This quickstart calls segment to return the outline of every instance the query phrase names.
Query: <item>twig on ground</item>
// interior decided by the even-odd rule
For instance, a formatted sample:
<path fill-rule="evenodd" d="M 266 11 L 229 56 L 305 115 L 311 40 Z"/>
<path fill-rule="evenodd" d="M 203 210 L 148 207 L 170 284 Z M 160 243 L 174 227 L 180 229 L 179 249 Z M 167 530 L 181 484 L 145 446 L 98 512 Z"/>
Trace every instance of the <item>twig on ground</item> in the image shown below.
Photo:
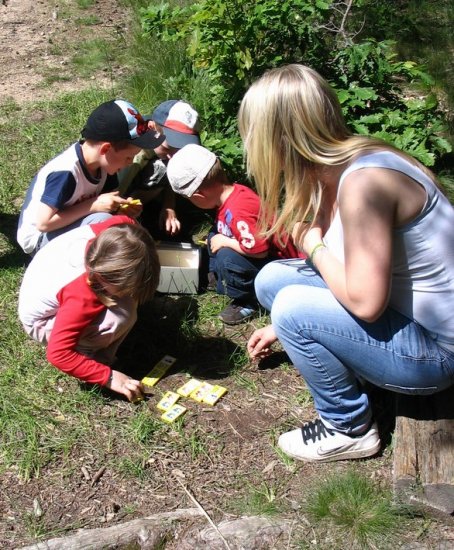
<path fill-rule="evenodd" d="M 105 465 L 104 467 L 103 465 L 95 474 L 93 477 L 91 485 L 93 486 L 97 483 L 104 473 L 106 469 Z"/>
<path fill-rule="evenodd" d="M 234 433 L 238 435 L 241 439 L 244 439 L 244 437 L 235 429 L 231 423 L 229 423 L 229 425 Z"/>
<path fill-rule="evenodd" d="M 222 534 L 218 528 L 205 510 L 197 500 L 192 494 L 184 485 L 179 478 L 175 478 L 192 501 L 203 514 L 212 527 L 213 527 L 220 537 L 228 550 L 232 550 L 231 549 L 227 541 Z"/>

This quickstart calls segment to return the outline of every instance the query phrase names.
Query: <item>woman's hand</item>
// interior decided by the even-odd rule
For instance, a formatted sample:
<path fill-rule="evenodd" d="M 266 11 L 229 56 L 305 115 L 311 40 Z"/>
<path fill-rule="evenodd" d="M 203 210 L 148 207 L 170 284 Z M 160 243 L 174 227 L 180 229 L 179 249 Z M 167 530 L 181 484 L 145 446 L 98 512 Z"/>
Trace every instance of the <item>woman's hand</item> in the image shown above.
<path fill-rule="evenodd" d="M 311 254 L 316 246 L 323 243 L 322 236 L 322 231 L 320 227 L 314 226 L 306 232 L 303 241 L 303 249 L 309 258 Z"/>
<path fill-rule="evenodd" d="M 260 359 L 270 355 L 272 352 L 271 345 L 278 339 L 271 324 L 256 330 L 251 336 L 247 344 L 247 351 L 252 359 Z"/>
<path fill-rule="evenodd" d="M 112 370 L 112 378 L 110 382 L 106 385 L 109 389 L 125 396 L 129 401 L 134 402 L 143 399 L 143 387 L 140 381 L 133 379 L 122 373 L 120 371 Z"/>

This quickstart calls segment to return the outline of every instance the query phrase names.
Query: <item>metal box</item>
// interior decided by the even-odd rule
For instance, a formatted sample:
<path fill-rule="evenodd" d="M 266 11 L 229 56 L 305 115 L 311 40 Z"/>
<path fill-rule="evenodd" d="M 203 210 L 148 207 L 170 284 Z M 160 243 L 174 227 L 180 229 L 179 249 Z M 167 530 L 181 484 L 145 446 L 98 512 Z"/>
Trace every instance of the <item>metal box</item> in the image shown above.
<path fill-rule="evenodd" d="M 162 241 L 157 243 L 157 250 L 161 266 L 161 271 L 160 280 L 157 291 L 162 293 L 177 294 L 194 294 L 198 292 L 199 286 L 199 271 L 201 260 L 201 248 L 190 243 L 181 242 L 179 243 Z"/>

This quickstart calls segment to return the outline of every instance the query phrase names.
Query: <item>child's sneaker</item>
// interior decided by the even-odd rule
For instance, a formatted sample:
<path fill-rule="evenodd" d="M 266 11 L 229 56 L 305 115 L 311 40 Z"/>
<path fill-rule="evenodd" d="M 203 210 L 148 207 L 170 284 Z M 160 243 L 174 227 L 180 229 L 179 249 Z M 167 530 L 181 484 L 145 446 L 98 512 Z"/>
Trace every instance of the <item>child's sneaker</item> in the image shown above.
<path fill-rule="evenodd" d="M 287 454 L 296 459 L 311 462 L 326 462 L 340 460 L 362 458 L 376 454 L 380 448 L 380 441 L 377 426 L 374 422 L 365 434 L 350 436 L 327 427 L 321 420 L 321 418 L 303 425 L 304 426 L 286 433 L 280 436 L 278 442 L 279 447 Z"/>
<path fill-rule="evenodd" d="M 233 302 L 229 305 L 220 313 L 218 317 L 226 324 L 231 325 L 235 325 L 239 324 L 252 317 L 256 313 L 256 309 L 240 305 Z"/>

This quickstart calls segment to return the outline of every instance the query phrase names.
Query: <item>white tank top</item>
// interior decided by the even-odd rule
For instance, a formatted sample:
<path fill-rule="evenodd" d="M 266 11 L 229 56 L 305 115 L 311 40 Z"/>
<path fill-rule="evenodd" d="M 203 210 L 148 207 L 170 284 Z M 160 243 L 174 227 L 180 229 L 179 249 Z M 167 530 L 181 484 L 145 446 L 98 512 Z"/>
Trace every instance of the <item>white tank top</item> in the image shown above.
<path fill-rule="evenodd" d="M 409 224 L 395 229 L 393 233 L 393 258 L 391 290 L 389 305 L 399 312 L 423 326 L 440 345 L 454 352 L 454 209 L 448 200 L 424 172 L 397 154 L 389 151 L 384 151 L 364 155 L 353 162 L 343 173 L 339 181 L 338 194 L 345 177 L 352 172 L 362 168 L 375 167 L 391 169 L 404 173 L 423 186 L 427 194 L 426 202 L 419 216 Z M 344 263 L 344 243 L 342 222 L 338 210 L 324 238 L 327 247 L 340 261 Z"/>

